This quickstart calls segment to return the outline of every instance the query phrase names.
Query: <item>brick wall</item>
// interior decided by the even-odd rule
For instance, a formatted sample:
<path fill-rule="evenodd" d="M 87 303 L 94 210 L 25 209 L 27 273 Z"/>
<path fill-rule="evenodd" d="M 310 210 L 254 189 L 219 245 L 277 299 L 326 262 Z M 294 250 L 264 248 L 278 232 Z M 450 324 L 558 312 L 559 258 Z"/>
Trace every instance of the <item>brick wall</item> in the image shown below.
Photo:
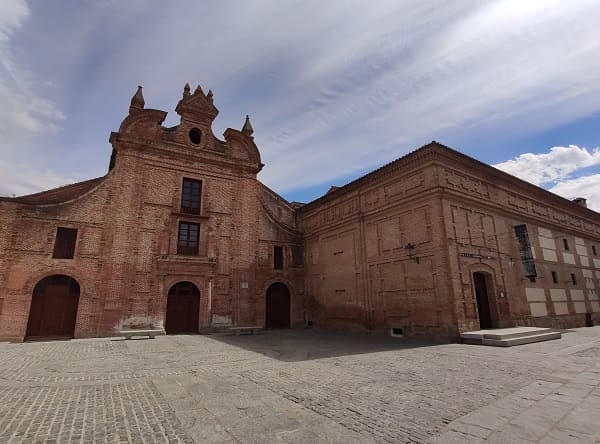
<path fill-rule="evenodd" d="M 298 211 L 301 226 L 305 232 L 306 266 L 305 286 L 310 319 L 320 325 L 377 330 L 400 328 L 404 334 L 453 338 L 459 332 L 480 329 L 480 307 L 477 300 L 474 282 L 476 272 L 484 277 L 492 326 L 536 325 L 562 327 L 585 325 L 586 316 L 600 322 L 600 258 L 593 255 L 593 245 L 600 252 L 600 218 L 598 214 L 492 168 L 436 143 L 432 143 L 316 200 Z M 538 277 L 533 282 L 524 275 L 514 226 L 522 224 L 528 227 Z M 572 251 L 561 251 L 563 237 L 567 238 Z M 559 282 L 552 282 L 552 270 L 559 276 Z M 571 273 L 575 274 L 578 284 L 571 284 Z"/>

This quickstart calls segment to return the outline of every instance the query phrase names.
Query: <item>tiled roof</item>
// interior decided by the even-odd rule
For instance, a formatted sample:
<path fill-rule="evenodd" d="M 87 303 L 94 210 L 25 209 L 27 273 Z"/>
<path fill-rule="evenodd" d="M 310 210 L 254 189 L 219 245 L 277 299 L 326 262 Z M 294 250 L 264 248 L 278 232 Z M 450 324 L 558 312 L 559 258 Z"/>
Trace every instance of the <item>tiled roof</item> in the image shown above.
<path fill-rule="evenodd" d="M 29 195 L 10 198 L 8 197 L 0 197 L 0 201 L 7 201 L 31 205 L 47 205 L 63 203 L 72 200 L 85 194 L 100 184 L 107 176 L 101 176 L 103 177 L 96 178 L 81 182 L 64 186 L 49 190 Z"/>

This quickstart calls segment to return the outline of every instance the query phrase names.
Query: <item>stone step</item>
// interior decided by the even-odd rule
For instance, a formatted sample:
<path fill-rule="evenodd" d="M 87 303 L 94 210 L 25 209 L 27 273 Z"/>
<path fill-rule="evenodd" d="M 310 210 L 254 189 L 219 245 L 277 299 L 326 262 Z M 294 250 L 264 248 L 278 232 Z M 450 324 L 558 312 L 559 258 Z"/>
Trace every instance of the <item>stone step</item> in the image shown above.
<path fill-rule="evenodd" d="M 516 338 L 539 335 L 540 334 L 553 332 L 553 330 L 549 328 L 525 327 L 517 327 L 515 328 L 503 329 L 496 331 L 490 331 L 486 332 L 483 336 L 484 339 L 489 339 L 500 340 Z"/>
<path fill-rule="evenodd" d="M 513 328 L 494 329 L 465 332 L 460 335 L 463 343 L 471 344 L 502 346 L 509 346 L 560 338 L 561 334 L 548 328 L 532 327 L 511 327 Z"/>
<path fill-rule="evenodd" d="M 543 333 L 531 335 L 531 334 L 519 337 L 515 337 L 504 339 L 493 339 L 487 338 L 487 334 L 482 340 L 482 345 L 497 346 L 505 347 L 521 345 L 531 343 L 544 341 L 556 339 L 560 339 L 562 335 L 560 332 L 551 331 Z"/>

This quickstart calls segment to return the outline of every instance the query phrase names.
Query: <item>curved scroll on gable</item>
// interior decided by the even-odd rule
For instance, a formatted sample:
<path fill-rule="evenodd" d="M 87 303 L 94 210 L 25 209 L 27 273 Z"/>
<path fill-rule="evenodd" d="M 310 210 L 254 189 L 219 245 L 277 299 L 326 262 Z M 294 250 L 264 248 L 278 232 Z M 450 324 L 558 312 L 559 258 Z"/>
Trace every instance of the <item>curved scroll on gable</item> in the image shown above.
<path fill-rule="evenodd" d="M 139 135 L 146 139 L 159 140 L 161 139 L 164 128 L 162 124 L 167 115 L 167 112 L 153 109 L 142 109 L 130 114 L 122 121 L 118 132 L 123 135 Z"/>
<path fill-rule="evenodd" d="M 251 136 L 247 135 L 240 131 L 230 128 L 228 128 L 224 133 L 225 140 L 230 150 L 230 155 L 235 158 L 259 165 L 262 169 L 262 164 L 259 151 Z"/>
<path fill-rule="evenodd" d="M 291 206 L 287 201 L 261 183 L 260 203 L 263 210 L 263 214 L 268 222 L 275 227 L 293 235 L 299 235 L 299 231 L 296 225 L 294 209 Z"/>

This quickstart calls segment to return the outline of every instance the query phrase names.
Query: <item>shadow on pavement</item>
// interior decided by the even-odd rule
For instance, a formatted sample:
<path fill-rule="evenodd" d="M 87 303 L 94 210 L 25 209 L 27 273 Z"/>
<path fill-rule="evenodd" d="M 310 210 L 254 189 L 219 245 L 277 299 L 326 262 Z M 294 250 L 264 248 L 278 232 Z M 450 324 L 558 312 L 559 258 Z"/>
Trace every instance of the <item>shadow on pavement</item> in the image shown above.
<path fill-rule="evenodd" d="M 373 334 L 343 331 L 320 330 L 267 330 L 258 332 L 254 334 L 237 335 L 229 333 L 211 334 L 209 338 L 282 361 L 290 362 L 319 359 L 342 356 L 430 346 L 440 344 L 429 341 L 401 338 L 394 338 L 380 334 Z"/>

